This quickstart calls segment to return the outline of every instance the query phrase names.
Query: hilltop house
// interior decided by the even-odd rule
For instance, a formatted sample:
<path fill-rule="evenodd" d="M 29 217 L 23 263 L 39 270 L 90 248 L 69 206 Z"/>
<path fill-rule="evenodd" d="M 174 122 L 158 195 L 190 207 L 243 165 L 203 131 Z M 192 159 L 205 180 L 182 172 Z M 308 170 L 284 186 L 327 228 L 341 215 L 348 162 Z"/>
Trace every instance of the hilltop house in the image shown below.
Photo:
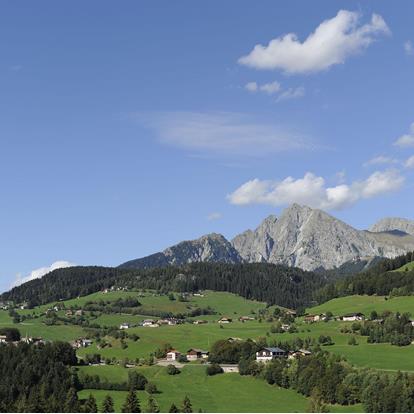
<path fill-rule="evenodd" d="M 285 357 L 287 352 L 280 348 L 276 347 L 265 347 L 256 352 L 256 361 L 261 362 L 265 362 L 270 361 L 277 358 Z"/>
<path fill-rule="evenodd" d="M 351 314 L 347 314 L 340 317 L 341 320 L 347 322 L 360 321 L 365 319 L 365 318 L 364 314 L 360 313 L 349 313 Z"/>
<path fill-rule="evenodd" d="M 223 317 L 219 319 L 218 322 L 218 323 L 223 324 L 231 323 L 232 321 L 232 319 L 227 317 Z"/>
<path fill-rule="evenodd" d="M 147 319 L 142 322 L 142 326 L 147 327 L 153 325 L 155 323 L 154 320 L 150 319 Z"/>
<path fill-rule="evenodd" d="M 182 354 L 178 351 L 174 349 L 171 349 L 166 355 L 166 359 L 169 361 L 174 361 L 178 360 L 181 355 Z"/>
<path fill-rule="evenodd" d="M 128 323 L 121 323 L 119 329 L 124 330 L 124 329 L 128 329 L 130 328 L 130 324 Z"/>
<path fill-rule="evenodd" d="M 207 359 L 210 352 L 195 348 L 191 348 L 193 349 L 188 350 L 186 356 L 187 360 L 189 361 L 193 361 L 201 359 Z"/>

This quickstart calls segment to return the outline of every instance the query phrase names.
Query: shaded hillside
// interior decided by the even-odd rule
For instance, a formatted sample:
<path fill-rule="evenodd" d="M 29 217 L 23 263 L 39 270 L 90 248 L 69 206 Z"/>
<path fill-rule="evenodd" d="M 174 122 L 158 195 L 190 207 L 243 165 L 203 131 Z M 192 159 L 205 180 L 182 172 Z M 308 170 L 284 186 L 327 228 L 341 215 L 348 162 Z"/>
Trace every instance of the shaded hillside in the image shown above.
<path fill-rule="evenodd" d="M 317 294 L 317 298 L 320 303 L 338 297 L 352 295 L 396 295 L 401 296 L 414 294 L 414 269 L 406 265 L 414 261 L 414 251 L 393 259 L 384 259 L 374 265 L 369 269 L 354 275 L 343 278 L 324 287 Z"/>
<path fill-rule="evenodd" d="M 165 292 L 171 291 L 186 292 L 192 292 L 205 289 L 235 293 L 247 298 L 294 308 L 301 307 L 311 304 L 314 292 L 320 289 L 327 282 L 324 276 L 294 268 L 279 265 L 263 264 L 240 264 L 236 265 L 220 263 L 194 263 L 179 267 L 170 266 L 163 268 L 133 270 L 117 268 L 89 267 L 76 267 L 56 270 L 40 279 L 34 280 L 17 287 L 2 295 L 2 300 L 10 300 L 20 303 L 28 300 L 32 306 L 60 300 L 65 300 L 79 296 L 89 294 L 113 286 L 123 287 L 131 289 L 136 288 L 154 289 Z"/>

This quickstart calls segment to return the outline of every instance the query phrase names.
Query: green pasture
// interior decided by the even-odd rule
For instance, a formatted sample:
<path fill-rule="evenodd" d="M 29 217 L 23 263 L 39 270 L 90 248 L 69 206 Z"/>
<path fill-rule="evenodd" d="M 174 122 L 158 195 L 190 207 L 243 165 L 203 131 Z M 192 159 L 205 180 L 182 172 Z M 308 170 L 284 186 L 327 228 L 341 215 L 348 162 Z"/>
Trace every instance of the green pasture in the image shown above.
<path fill-rule="evenodd" d="M 201 408 L 203 412 L 306 412 L 307 402 L 306 398 L 292 390 L 284 389 L 269 385 L 265 381 L 245 376 L 241 376 L 235 373 L 217 375 L 212 377 L 206 376 L 204 367 L 198 366 L 186 366 L 179 375 L 173 376 L 167 375 L 165 367 L 155 366 L 137 369 L 151 381 L 155 383 L 160 392 L 154 396 L 160 407 L 162 412 L 167 412 L 172 403 L 181 406 L 183 400 L 187 394 L 192 403 L 194 412 L 196 412 Z M 86 398 L 91 392 L 95 397 L 100 407 L 105 394 L 110 394 L 114 398 L 117 411 L 119 411 L 125 398 L 126 392 L 99 391 L 93 390 L 84 390 L 78 395 L 82 398 Z M 118 367 L 113 367 L 115 372 L 111 375 L 110 367 L 96 367 L 79 368 L 91 374 L 98 375 L 102 377 L 108 376 L 113 381 L 121 377 Z M 141 406 L 145 409 L 148 396 L 144 391 L 138 391 L 138 397 L 141 402 Z M 127 378 L 127 370 L 123 368 L 122 378 Z"/>

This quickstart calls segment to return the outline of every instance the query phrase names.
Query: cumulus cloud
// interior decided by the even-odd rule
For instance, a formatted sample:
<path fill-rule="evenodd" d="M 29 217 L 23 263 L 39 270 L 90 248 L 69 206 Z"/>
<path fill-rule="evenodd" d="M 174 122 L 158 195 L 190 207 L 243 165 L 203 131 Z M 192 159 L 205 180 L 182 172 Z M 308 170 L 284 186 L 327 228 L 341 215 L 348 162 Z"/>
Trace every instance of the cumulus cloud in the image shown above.
<path fill-rule="evenodd" d="M 405 164 L 404 164 L 406 168 L 414 168 L 414 156 L 412 156 L 406 160 Z"/>
<path fill-rule="evenodd" d="M 222 214 L 218 212 L 212 212 L 214 213 L 210 213 L 207 217 L 207 218 L 209 221 L 213 221 L 218 220 L 222 218 Z"/>
<path fill-rule="evenodd" d="M 280 102 L 282 101 L 300 98 L 304 96 L 305 96 L 305 91 L 304 87 L 300 87 L 296 88 L 290 88 L 282 93 L 277 97 L 276 102 Z"/>
<path fill-rule="evenodd" d="M 414 55 L 414 47 L 411 41 L 406 41 L 404 44 L 404 50 L 406 54 L 406 55 L 410 56 Z"/>
<path fill-rule="evenodd" d="M 306 173 L 303 178 L 295 179 L 292 177 L 288 177 L 281 181 L 252 179 L 242 185 L 232 193 L 227 196 L 230 203 L 237 205 L 262 204 L 274 206 L 281 206 L 296 203 L 308 205 L 315 208 L 319 208 L 329 210 L 337 210 L 342 209 L 351 205 L 362 199 L 367 199 L 394 191 L 398 190 L 404 183 L 404 178 L 395 170 L 388 170 L 382 172 L 378 171 L 369 176 L 366 180 L 356 181 L 350 184 L 342 184 L 332 187 L 328 187 L 324 178 L 316 175 L 310 172 Z"/>
<path fill-rule="evenodd" d="M 398 138 L 394 143 L 394 145 L 401 147 L 414 147 L 414 123 L 412 123 L 410 127 L 410 130 L 408 134 L 405 134 Z"/>
<path fill-rule="evenodd" d="M 13 286 L 17 286 L 32 280 L 40 278 L 52 271 L 57 269 L 75 266 L 75 264 L 67 261 L 57 261 L 48 266 L 39 268 L 31 271 L 28 275 L 24 276 L 20 274 L 17 275 L 16 280 Z"/>
<path fill-rule="evenodd" d="M 220 112 L 206 113 L 184 112 L 169 112 L 171 113 L 133 114 L 133 118 L 147 127 L 152 129 L 160 142 L 195 152 L 219 154 L 244 155 L 249 156 L 262 156 L 285 151 L 313 149 L 315 146 L 308 137 L 276 124 L 259 122 L 246 115 L 234 113 L 224 113 Z"/>
<path fill-rule="evenodd" d="M 377 165 L 392 164 L 396 164 L 400 162 L 397 159 L 381 155 L 376 157 L 375 157 L 368 161 L 363 164 L 365 167 Z"/>
<path fill-rule="evenodd" d="M 309 35 L 305 41 L 301 42 L 296 34 L 290 33 L 271 40 L 267 46 L 257 44 L 249 54 L 240 58 L 239 63 L 256 69 L 269 70 L 280 69 L 288 73 L 311 73 L 329 69 L 333 65 L 344 63 L 348 57 L 362 52 L 381 35 L 390 34 L 390 30 L 382 17 L 377 14 L 373 14 L 369 23 L 360 25 L 360 13 L 343 10 L 340 10 L 335 17 L 324 21 Z"/>

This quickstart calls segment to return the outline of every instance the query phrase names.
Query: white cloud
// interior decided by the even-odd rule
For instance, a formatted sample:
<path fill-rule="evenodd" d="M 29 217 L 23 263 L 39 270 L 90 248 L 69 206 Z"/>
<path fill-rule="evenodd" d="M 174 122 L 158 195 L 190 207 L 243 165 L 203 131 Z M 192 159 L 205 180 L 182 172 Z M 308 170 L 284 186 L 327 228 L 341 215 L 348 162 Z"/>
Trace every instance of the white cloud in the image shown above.
<path fill-rule="evenodd" d="M 207 217 L 207 218 L 209 221 L 213 221 L 218 220 L 222 218 L 222 214 L 218 212 L 212 212 L 214 213 L 210 213 Z"/>
<path fill-rule="evenodd" d="M 171 113 L 131 114 L 134 119 L 153 130 L 158 140 L 164 143 L 195 152 L 255 156 L 263 156 L 273 153 L 295 150 L 303 150 L 316 148 L 307 137 L 278 125 L 258 122 L 243 114 L 215 112 L 211 113 L 179 112 L 169 112 Z"/>
<path fill-rule="evenodd" d="M 406 168 L 414 168 L 414 155 L 412 156 L 406 160 L 405 164 L 404 164 Z"/>
<path fill-rule="evenodd" d="M 302 86 L 297 88 L 290 88 L 284 92 L 279 95 L 276 100 L 276 102 L 280 102 L 286 100 L 296 99 L 305 96 L 305 90 Z"/>
<path fill-rule="evenodd" d="M 27 275 L 23 277 L 19 274 L 17 275 L 16 280 L 13 286 L 17 286 L 32 280 L 37 279 L 42 277 L 48 273 L 54 270 L 61 268 L 71 267 L 76 265 L 67 261 L 56 261 L 49 266 L 40 268 L 33 270 Z"/>
<path fill-rule="evenodd" d="M 370 22 L 363 25 L 360 24 L 360 13 L 340 10 L 335 17 L 324 21 L 307 38 L 302 44 L 295 33 L 290 33 L 271 40 L 267 46 L 257 44 L 249 54 L 240 58 L 239 63 L 253 68 L 266 70 L 281 69 L 288 73 L 310 73 L 329 69 L 333 65 L 344 63 L 347 57 L 360 53 L 370 45 L 380 35 L 390 34 L 390 30 L 380 15 L 373 14 Z"/>
<path fill-rule="evenodd" d="M 408 134 L 405 134 L 398 138 L 394 143 L 394 145 L 401 147 L 413 147 L 414 145 L 414 123 L 412 123 L 410 127 L 410 130 Z"/>
<path fill-rule="evenodd" d="M 343 183 L 333 187 L 327 187 L 324 177 L 319 177 L 309 172 L 305 174 L 303 178 L 295 179 L 292 177 L 288 177 L 281 181 L 253 179 L 245 183 L 233 192 L 227 196 L 230 203 L 238 205 L 263 204 L 274 206 L 288 205 L 296 202 L 297 203 L 308 205 L 312 207 L 330 210 L 335 210 L 342 209 L 351 205 L 362 199 L 368 199 L 383 194 L 398 190 L 404 182 L 404 178 L 395 170 L 389 170 L 382 172 L 376 171 L 365 180 L 353 182 L 349 185 Z"/>
<path fill-rule="evenodd" d="M 250 92 L 257 92 L 258 88 L 258 84 L 255 82 L 250 82 L 245 85 L 245 89 L 249 91 Z"/>
<path fill-rule="evenodd" d="M 261 85 L 260 85 L 256 82 L 250 82 L 245 85 L 245 89 L 249 91 L 254 93 L 260 91 L 270 95 L 278 93 L 281 89 L 281 85 L 279 82 L 275 81 L 274 82 L 268 83 Z"/>
<path fill-rule="evenodd" d="M 368 161 L 363 164 L 366 167 L 376 165 L 392 164 L 396 164 L 400 162 L 396 159 L 389 157 L 381 155 L 376 157 L 375 157 Z"/>
<path fill-rule="evenodd" d="M 273 81 L 275 82 L 265 84 L 260 86 L 260 90 L 270 95 L 274 94 L 280 91 L 281 87 L 280 83 L 276 81 Z"/>
<path fill-rule="evenodd" d="M 414 55 L 414 48 L 411 42 L 412 41 L 406 41 L 404 44 L 404 48 L 406 55 L 410 56 L 413 55 Z"/>

